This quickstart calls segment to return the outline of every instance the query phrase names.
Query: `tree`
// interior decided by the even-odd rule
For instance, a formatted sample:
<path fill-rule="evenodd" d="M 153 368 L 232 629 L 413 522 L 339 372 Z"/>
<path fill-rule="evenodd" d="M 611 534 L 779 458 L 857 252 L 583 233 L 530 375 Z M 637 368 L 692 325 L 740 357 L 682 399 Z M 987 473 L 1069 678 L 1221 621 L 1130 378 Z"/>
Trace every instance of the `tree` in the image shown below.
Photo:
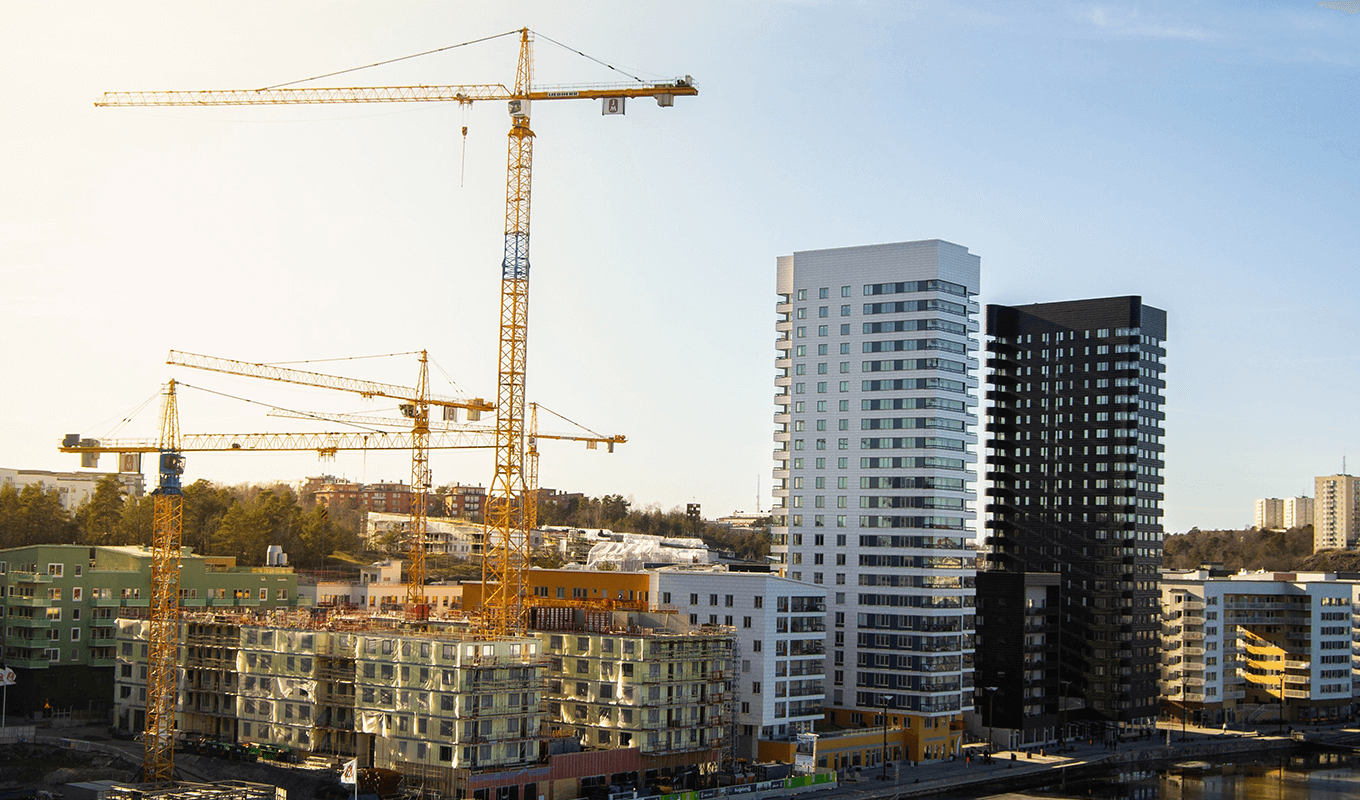
<path fill-rule="evenodd" d="M 230 489 L 219 487 L 204 479 L 200 479 L 183 489 L 183 515 L 182 544 L 192 548 L 195 553 L 208 554 L 223 517 L 235 499 Z"/>
<path fill-rule="evenodd" d="M 123 516 L 125 498 L 122 484 L 114 475 L 106 475 L 97 482 L 94 493 L 76 512 L 76 519 L 80 528 L 82 542 L 92 546 L 114 544 L 119 524 Z"/>
<path fill-rule="evenodd" d="M 78 528 L 70 513 L 62 505 L 59 492 L 55 488 L 48 489 L 39 484 L 29 484 L 18 490 L 11 486 L 0 487 L 0 543 L 5 547 L 11 547 L 58 543 L 74 544 L 78 536 Z"/>

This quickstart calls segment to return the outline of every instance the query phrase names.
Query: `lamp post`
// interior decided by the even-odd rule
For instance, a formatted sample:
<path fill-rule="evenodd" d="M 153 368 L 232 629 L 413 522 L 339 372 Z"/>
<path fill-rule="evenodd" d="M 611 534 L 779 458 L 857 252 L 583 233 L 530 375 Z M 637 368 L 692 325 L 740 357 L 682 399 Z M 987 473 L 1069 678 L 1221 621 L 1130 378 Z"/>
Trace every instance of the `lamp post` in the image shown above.
<path fill-rule="evenodd" d="M 1285 714 L 1285 677 L 1283 653 L 1281 657 L 1280 698 L 1280 708 L 1278 724 L 1278 733 L 1282 735 L 1283 731 Z"/>
<path fill-rule="evenodd" d="M 1186 675 L 1184 661 L 1182 663 L 1181 688 L 1181 700 L 1180 704 L 1182 709 L 1182 734 L 1181 741 L 1186 741 L 1187 737 L 1187 700 L 1188 698 L 1186 686 Z"/>
<path fill-rule="evenodd" d="M 1061 711 L 1061 722 L 1060 726 L 1061 730 L 1060 736 L 1061 742 L 1061 750 L 1065 752 L 1067 748 L 1066 742 L 1068 737 L 1067 720 L 1068 693 L 1071 682 L 1070 680 L 1061 680 L 1063 691 L 1063 701 Z"/>
<path fill-rule="evenodd" d="M 988 729 L 989 731 L 987 753 L 990 757 L 994 748 L 994 733 L 993 729 L 994 723 L 994 699 L 999 687 L 993 686 L 983 687 L 988 694 Z"/>
<path fill-rule="evenodd" d="M 887 760 L 886 756 L 887 752 L 888 718 L 887 712 L 888 708 L 888 695 L 885 693 L 879 695 L 879 700 L 882 713 L 883 735 L 883 740 L 881 760 L 882 768 L 882 780 L 887 781 Z"/>

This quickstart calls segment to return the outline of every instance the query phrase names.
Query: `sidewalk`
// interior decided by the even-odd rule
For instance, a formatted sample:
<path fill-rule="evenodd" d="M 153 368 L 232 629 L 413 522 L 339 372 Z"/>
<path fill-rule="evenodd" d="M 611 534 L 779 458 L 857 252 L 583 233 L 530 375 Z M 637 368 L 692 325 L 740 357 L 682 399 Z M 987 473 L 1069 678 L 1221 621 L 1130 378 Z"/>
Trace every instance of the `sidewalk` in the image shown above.
<path fill-rule="evenodd" d="M 1005 751 L 996 752 L 989 764 L 980 759 L 986 745 L 976 744 L 964 746 L 964 754 L 953 761 L 932 761 L 888 770 L 888 781 L 880 780 L 881 768 L 865 768 L 858 773 L 858 782 L 850 777 L 833 790 L 814 793 L 810 797 L 841 797 L 872 798 L 925 796 L 951 790 L 986 791 L 987 784 L 1039 778 L 1046 774 L 1054 781 L 1074 780 L 1101 766 L 1132 765 L 1175 759 L 1190 759 L 1236 752 L 1267 750 L 1295 745 L 1287 731 L 1284 736 L 1244 731 L 1187 727 L 1183 739 L 1180 724 L 1163 726 L 1150 738 L 1119 743 L 1113 750 L 1099 743 L 1070 743 L 1066 753 L 1058 753 L 1047 747 L 1045 754 Z M 1346 726 L 1334 726 L 1330 728 L 1310 728 L 1310 732 L 1338 733 L 1343 730 L 1360 731 Z M 998 785 L 997 795 L 1012 790 Z"/>

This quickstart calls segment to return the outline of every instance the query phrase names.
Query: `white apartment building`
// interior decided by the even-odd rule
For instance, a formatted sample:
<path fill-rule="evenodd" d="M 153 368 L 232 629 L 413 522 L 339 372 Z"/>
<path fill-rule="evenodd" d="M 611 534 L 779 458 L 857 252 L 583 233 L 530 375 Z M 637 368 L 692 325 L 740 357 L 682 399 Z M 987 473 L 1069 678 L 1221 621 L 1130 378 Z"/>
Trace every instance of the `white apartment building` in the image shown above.
<path fill-rule="evenodd" d="M 737 635 L 734 684 L 737 696 L 736 719 L 739 757 L 756 759 L 759 740 L 786 740 L 813 729 L 814 722 L 820 720 L 825 699 L 825 662 L 827 619 L 827 589 L 767 572 L 730 572 L 721 567 L 695 568 L 663 568 L 651 573 L 650 594 L 664 609 L 672 608 L 692 625 L 723 625 L 733 628 Z"/>
<path fill-rule="evenodd" d="M 403 559 L 390 559 L 360 568 L 358 582 L 346 580 L 339 581 L 323 580 L 316 583 L 299 585 L 298 590 L 300 598 L 307 604 L 321 607 L 352 606 L 366 609 L 370 612 L 400 611 L 407 598 L 408 584 L 402 579 Z M 432 617 L 448 619 L 461 617 L 462 585 L 455 583 L 430 583 L 425 586 L 424 594 Z"/>
<path fill-rule="evenodd" d="M 1354 549 L 1357 545 L 1357 540 L 1360 535 L 1360 480 L 1349 474 L 1315 477 L 1314 524 L 1314 550 L 1333 549 Z"/>
<path fill-rule="evenodd" d="M 918 744 L 941 724 L 954 733 L 944 757 L 957 749 L 963 714 L 973 703 L 974 553 L 967 547 L 974 536 L 978 330 L 980 259 L 965 248 L 940 239 L 802 252 L 778 258 L 777 276 L 774 554 L 788 578 L 829 588 L 828 705 L 838 723 L 858 724 L 883 706 L 910 731 L 912 761 L 936 755 Z"/>
<path fill-rule="evenodd" d="M 56 489 L 63 506 L 67 511 L 73 511 L 92 498 L 98 482 L 107 477 L 118 479 L 127 497 L 142 498 L 144 491 L 144 479 L 140 472 L 103 473 L 91 472 L 61 472 L 0 468 L 0 486 L 11 486 L 20 491 L 26 486 L 35 484 L 47 489 Z"/>
<path fill-rule="evenodd" d="M 1255 500 L 1254 527 L 1263 530 L 1281 530 L 1285 528 L 1284 521 L 1284 500 L 1277 498 L 1263 498 Z"/>
<path fill-rule="evenodd" d="M 1285 529 L 1297 528 L 1313 524 L 1314 520 L 1314 501 L 1312 497 L 1304 496 L 1284 498 L 1283 519 L 1283 525 Z"/>
<path fill-rule="evenodd" d="M 1163 657 L 1159 685 L 1166 709 L 1174 715 L 1187 714 L 1191 722 L 1208 725 L 1278 719 L 1282 694 L 1285 720 L 1302 721 L 1343 718 L 1352 710 L 1352 607 L 1360 585 L 1328 573 L 1241 573 L 1230 575 L 1212 569 L 1162 571 Z"/>

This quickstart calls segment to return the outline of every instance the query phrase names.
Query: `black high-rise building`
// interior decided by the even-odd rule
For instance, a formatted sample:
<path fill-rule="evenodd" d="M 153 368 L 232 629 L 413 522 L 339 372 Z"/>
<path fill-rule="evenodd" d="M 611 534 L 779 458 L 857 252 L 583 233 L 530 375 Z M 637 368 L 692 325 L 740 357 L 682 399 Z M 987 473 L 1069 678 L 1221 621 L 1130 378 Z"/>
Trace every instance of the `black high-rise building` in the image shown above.
<path fill-rule="evenodd" d="M 1064 681 L 1073 698 L 1085 700 L 1082 715 L 1130 730 L 1153 725 L 1158 712 L 1159 626 L 1159 570 L 1162 560 L 1163 419 L 1165 312 L 1143 304 L 1140 297 L 1130 296 L 1017 306 L 986 306 L 989 404 L 986 423 L 987 500 L 985 569 L 990 571 L 1059 573 L 1061 582 L 1060 649 Z"/>

